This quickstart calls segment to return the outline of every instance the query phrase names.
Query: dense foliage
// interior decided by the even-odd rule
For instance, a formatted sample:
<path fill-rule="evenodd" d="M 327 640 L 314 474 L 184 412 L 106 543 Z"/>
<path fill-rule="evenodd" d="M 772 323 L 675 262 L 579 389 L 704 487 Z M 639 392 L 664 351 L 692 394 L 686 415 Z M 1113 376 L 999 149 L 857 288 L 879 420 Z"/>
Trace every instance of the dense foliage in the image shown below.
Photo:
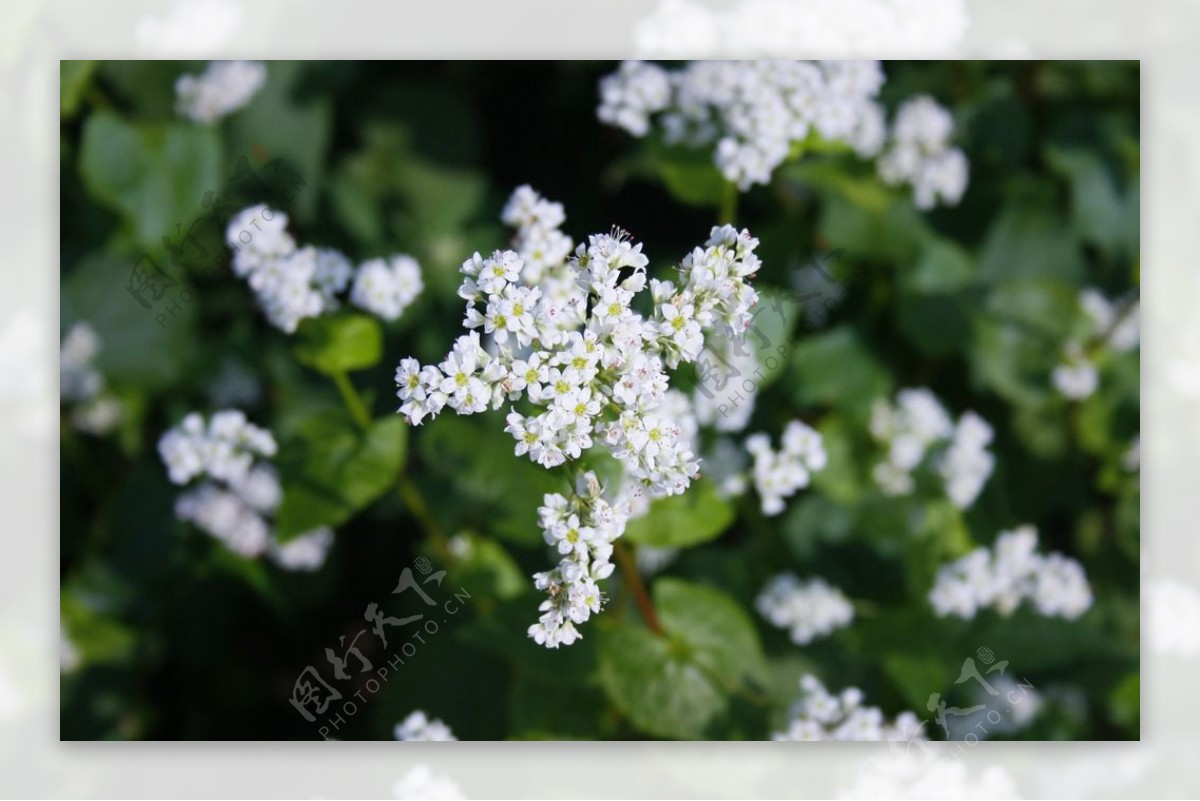
<path fill-rule="evenodd" d="M 931 695 L 964 709 L 980 702 L 963 678 L 964 661 L 1007 663 L 1006 678 L 1035 687 L 1040 704 L 1029 720 L 1007 708 L 991 738 L 1131 739 L 1139 734 L 1139 359 L 1136 347 L 1111 341 L 1137 300 L 1139 277 L 1139 70 L 1131 63 L 885 63 L 880 102 L 890 111 L 914 96 L 930 95 L 954 115 L 954 141 L 969 161 L 969 182 L 959 203 L 918 210 L 909 189 L 886 182 L 850 148 L 813 138 L 793 148 L 767 181 L 737 192 L 704 149 L 629 134 L 597 120 L 598 86 L 618 65 L 574 63 L 268 63 L 263 87 L 242 108 L 214 121 L 177 114 L 175 81 L 203 63 L 63 62 L 61 172 L 62 331 L 85 321 L 100 344 L 93 360 L 111 416 L 64 395 L 61 438 L 62 736 L 69 739 L 386 739 L 414 709 L 445 722 L 459 739 L 765 738 L 788 729 L 803 674 L 815 674 L 832 693 L 854 685 L 890 719 L 909 709 L 940 739 Z M 570 646 L 547 650 L 526 634 L 545 595 L 530 578 L 559 560 L 537 524 L 545 493 L 568 492 L 576 477 L 515 456 L 503 409 L 409 425 L 397 412 L 395 369 L 404 356 L 437 365 L 463 330 L 460 264 L 512 244 L 500 214 L 514 188 L 527 184 L 563 206 L 573 240 L 618 229 L 645 247 L 648 276 L 665 279 L 720 221 L 758 238 L 757 397 L 748 423 L 725 444 L 746 454 L 746 434 L 765 433 L 772 448 L 797 419 L 820 434 L 825 454 L 809 485 L 771 510 L 757 492 L 725 493 L 718 479 L 731 453 L 710 426 L 700 430 L 701 478 L 628 524 L 602 587 L 605 605 Z M 286 333 L 267 321 L 249 285 L 232 271 L 225 229 L 239 210 L 262 203 L 286 213 L 295 242 L 338 250 L 355 263 L 403 252 L 419 262 L 423 290 L 397 314 L 369 314 L 354 298 Z M 232 408 L 274 435 L 280 487 L 271 559 L 248 558 L 181 520 L 158 440 L 188 415 Z M 928 464 L 905 493 L 886 493 L 875 471 L 889 447 L 878 426 L 879 403 L 927 387 L 956 422 L 970 412 L 990 424 L 994 471 L 965 504 Z M 970 615 L 937 615 L 929 596 L 942 568 L 1026 524 L 1037 527 L 1037 551 L 1078 560 L 1091 593 L 1087 609 L 1047 612 L 1041 603 L 991 601 Z M 829 583 L 849 600 L 852 622 L 792 633 L 771 620 L 763 588 L 784 572 Z M 308 665 L 347 699 L 361 698 L 340 724 L 308 719 L 289 700 Z M 323 566 L 301 571 L 277 552 L 294 537 L 324 527 L 336 532 Z M 1060 372 L 1065 360 L 1093 364 L 1099 381 L 1091 392 Z M 1088 288 L 1112 302 L 1105 327 L 1087 307 Z M 704 379 L 686 362 L 671 382 L 689 391 Z M 582 465 L 613 484 L 613 459 L 598 456 Z M 349 677 L 338 683 L 325 652 L 341 654 Z"/>

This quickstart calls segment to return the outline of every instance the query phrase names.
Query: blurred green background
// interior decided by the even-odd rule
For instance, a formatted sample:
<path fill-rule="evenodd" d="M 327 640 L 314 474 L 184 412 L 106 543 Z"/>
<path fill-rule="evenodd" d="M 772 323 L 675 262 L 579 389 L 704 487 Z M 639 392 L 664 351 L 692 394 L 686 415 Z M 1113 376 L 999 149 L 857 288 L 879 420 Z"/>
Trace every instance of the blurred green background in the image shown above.
<path fill-rule="evenodd" d="M 367 602 L 386 602 L 401 570 L 425 554 L 472 598 L 338 733 L 339 739 L 389 739 L 394 724 L 417 707 L 446 721 L 460 738 L 641 738 L 602 676 L 628 668 L 596 647 L 637 616 L 615 575 L 607 584 L 614 601 L 573 647 L 549 653 L 524 636 L 540 599 L 527 577 L 551 564 L 536 526 L 536 506 L 558 480 L 513 455 L 498 412 L 402 431 L 403 461 L 382 484 L 390 488 L 401 472 L 430 508 L 421 516 L 399 491 L 375 492 L 342 524 L 323 570 L 293 574 L 238 557 L 174 517 L 172 487 L 154 449 L 159 435 L 189 411 L 237 406 L 276 434 L 282 453 L 318 453 L 323 430 L 350 424 L 334 385 L 296 360 L 293 340 L 267 324 L 242 280 L 186 256 L 173 263 L 163 240 L 190 230 L 209 256 L 224 252 L 224 222 L 194 225 L 211 191 L 234 210 L 264 200 L 285 208 L 297 241 L 337 247 L 355 261 L 401 251 L 420 260 L 426 291 L 399 321 L 386 327 L 379 363 L 352 375 L 377 421 L 395 410 L 393 371 L 401 356 L 439 361 L 460 329 L 459 264 L 509 241 L 497 215 L 511 190 L 524 182 L 564 205 L 572 238 L 621 226 L 642 243 L 660 273 L 705 238 L 716 217 L 711 164 L 631 138 L 596 121 L 597 80 L 617 66 L 610 63 L 268 63 L 267 85 L 248 107 L 209 127 L 178 118 L 173 111 L 175 79 L 204 62 L 62 62 L 61 141 L 61 328 L 86 319 L 104 342 L 96 363 L 126 412 L 116 432 L 101 438 L 62 426 L 60 559 L 63 623 L 81 663 L 62 677 L 61 736 L 65 739 L 309 739 L 319 735 L 287 702 L 297 675 L 343 635 L 354 637 Z M 802 312 L 791 326 L 798 343 L 786 368 L 761 396 L 748 431 L 778 432 L 798 416 L 822 430 L 832 462 L 779 518 L 763 518 L 753 496 L 726 503 L 737 518 L 718 538 L 687 550 L 662 574 L 715 588 L 744 608 L 765 657 L 753 698 L 736 693 L 693 737 L 762 739 L 782 727 L 801 672 L 815 671 L 832 690 L 854 684 L 890 715 L 907 708 L 924 718 L 930 692 L 953 695 L 961 661 L 986 645 L 1044 693 L 1047 708 L 1019 737 L 1030 739 L 1138 738 L 1139 478 L 1119 466 L 1140 423 L 1138 353 L 1103 363 L 1100 391 L 1076 404 L 1056 395 L 1048 377 L 1079 318 L 1078 291 L 1095 285 L 1109 298 L 1135 296 L 1138 284 L 1139 66 L 1130 62 L 888 63 L 882 99 L 889 107 L 915 94 L 929 93 L 955 113 L 957 142 L 971 160 L 970 185 L 959 206 L 918 213 L 904 192 L 884 188 L 869 165 L 838 153 L 805 157 L 741 198 L 736 221 L 762 240 L 759 288 L 794 294 L 798 272 L 817 252 L 843 250 L 830 269 L 844 282 L 831 315 Z M 870 484 L 869 406 L 910 386 L 929 386 L 954 413 L 973 408 L 996 427 L 997 471 L 967 513 L 922 497 L 884 498 Z M 1079 622 L 983 613 L 971 622 L 934 618 L 925 597 L 939 565 L 1025 521 L 1038 525 L 1043 549 L 1069 553 L 1086 567 L 1097 603 Z M 801 649 L 753 612 L 753 599 L 768 577 L 783 570 L 823 576 L 862 603 L 854 625 Z M 133 263 L 150 254 L 193 298 L 161 321 L 125 291 Z M 279 163 L 297 190 L 282 204 L 255 187 L 227 182 L 240 161 Z M 463 533 L 475 544 L 469 559 L 455 558 L 446 541 Z"/>

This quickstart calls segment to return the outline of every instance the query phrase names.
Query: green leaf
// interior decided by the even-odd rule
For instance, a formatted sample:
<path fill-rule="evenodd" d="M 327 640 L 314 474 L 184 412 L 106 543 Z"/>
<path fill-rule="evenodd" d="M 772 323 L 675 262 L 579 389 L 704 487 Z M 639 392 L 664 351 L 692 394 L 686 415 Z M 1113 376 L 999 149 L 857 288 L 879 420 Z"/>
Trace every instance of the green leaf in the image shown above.
<path fill-rule="evenodd" d="M 1050 278 L 1075 286 L 1083 279 L 1084 266 L 1077 244 L 1066 222 L 1048 199 L 1011 201 L 990 228 L 979 257 L 979 273 L 984 280 L 996 282 L 1022 278 Z"/>
<path fill-rule="evenodd" d="M 197 344 L 194 328 L 197 307 L 205 299 L 182 282 L 167 288 L 161 300 L 146 310 L 126 289 L 138 256 L 115 252 L 87 257 L 63 281 L 61 315 L 65 329 L 74 322 L 84 320 L 97 332 L 102 344 L 95 363 L 109 383 L 149 391 L 169 385 L 188 373 Z M 184 278 L 178 272 L 165 271 L 172 280 Z"/>
<path fill-rule="evenodd" d="M 1081 237 L 1109 250 L 1115 249 L 1122 239 L 1125 210 L 1108 169 L 1098 153 L 1087 150 L 1071 148 L 1046 147 L 1045 156 L 1049 166 L 1067 179 L 1071 188 L 1072 223 Z"/>
<path fill-rule="evenodd" d="M 134 125 L 105 110 L 89 117 L 83 129 L 80 163 L 81 174 L 88 191 L 101 203 L 121 213 L 143 248 L 161 249 L 162 237 L 174 234 L 177 225 L 188 226 L 202 210 L 201 200 L 206 191 L 218 190 L 222 181 L 220 140 L 212 128 L 179 123 Z"/>
<path fill-rule="evenodd" d="M 972 283 L 976 270 L 973 261 L 964 249 L 950 240 L 931 238 L 922 249 L 919 259 L 912 269 L 900 268 L 899 275 L 901 287 L 912 292 L 927 293 L 948 292 L 964 288 Z"/>
<path fill-rule="evenodd" d="M 279 539 L 285 540 L 320 526 L 337 526 L 371 503 L 394 484 L 406 458 L 407 426 L 401 417 L 393 416 L 374 422 L 366 432 L 357 432 L 345 418 L 317 417 L 304 429 L 302 441 L 282 451 L 280 471 L 284 494 L 277 521 Z"/>
<path fill-rule="evenodd" d="M 889 382 L 888 375 L 851 327 L 841 326 L 828 332 L 811 337 L 797 343 L 791 360 L 799 379 L 795 393 L 797 401 L 805 405 L 825 404 L 864 409 L 869 408 L 873 400 L 887 393 Z"/>
<path fill-rule="evenodd" d="M 382 356 L 382 332 L 380 323 L 376 318 L 361 314 L 329 315 L 305 319 L 297 329 L 294 353 L 298 361 L 328 375 L 367 368 L 376 365 Z"/>
<path fill-rule="evenodd" d="M 651 505 L 649 513 L 643 517 L 630 521 L 623 535 L 632 542 L 658 547 L 689 547 L 716 539 L 732 522 L 735 516 L 733 505 L 718 497 L 714 486 L 707 479 L 701 478 L 682 494 L 656 500 Z"/>
<path fill-rule="evenodd" d="M 648 147 L 650 157 L 658 176 L 674 198 L 684 204 L 715 207 L 720 204 L 728 182 L 713 162 L 710 150 L 664 145 L 655 140 L 651 140 Z"/>
<path fill-rule="evenodd" d="M 660 636 L 637 624 L 627 624 L 602 632 L 600 644 L 600 678 L 611 699 L 638 729 L 656 736 L 681 739 L 702 739 L 708 727 L 729 708 L 728 694 L 749 679 L 764 684 L 767 679 L 766 663 L 752 622 L 737 603 L 720 591 L 665 577 L 654 584 L 654 604 L 665 635 Z"/>
<path fill-rule="evenodd" d="M 68 118 L 74 115 L 89 85 L 97 65 L 96 61 L 64 61 L 60 62 L 60 114 L 63 119 Z"/>
<path fill-rule="evenodd" d="M 306 66 L 301 62 L 270 61 L 265 85 L 250 104 L 233 115 L 229 121 L 229 145 L 237 156 L 282 160 L 298 175 L 292 186 L 291 205 L 299 218 L 306 219 L 315 216 L 332 129 L 332 103 L 329 97 L 311 96 L 300 99 L 297 92 Z M 285 201 L 291 192 L 284 192 Z"/>

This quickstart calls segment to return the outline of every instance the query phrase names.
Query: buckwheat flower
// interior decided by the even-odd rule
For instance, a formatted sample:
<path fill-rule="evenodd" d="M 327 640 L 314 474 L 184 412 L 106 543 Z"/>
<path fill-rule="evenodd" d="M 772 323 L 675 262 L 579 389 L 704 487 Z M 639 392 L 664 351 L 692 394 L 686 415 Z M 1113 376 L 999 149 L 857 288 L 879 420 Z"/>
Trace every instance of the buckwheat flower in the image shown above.
<path fill-rule="evenodd" d="M 784 500 L 810 484 L 811 473 L 819 471 L 825 467 L 827 459 L 820 434 L 800 421 L 791 421 L 785 429 L 779 451 L 772 450 L 767 434 L 757 433 L 746 439 L 745 448 L 753 456 L 752 478 L 755 489 L 760 496 L 762 512 L 769 516 L 779 515 L 785 508 Z"/>
<path fill-rule="evenodd" d="M 901 712 L 891 723 L 885 719 L 880 708 L 863 706 L 863 693 L 858 688 L 850 687 L 835 695 L 831 694 L 815 676 L 808 674 L 800 678 L 801 696 L 792 706 L 791 719 L 786 730 L 773 734 L 772 739 L 778 741 L 880 741 L 903 742 L 926 739 L 921 732 L 920 722 L 912 711 Z"/>
<path fill-rule="evenodd" d="M 1063 354 L 1064 362 L 1055 367 L 1052 373 L 1052 381 L 1056 389 L 1067 398 L 1074 400 L 1081 400 L 1091 396 L 1098 389 L 1099 379 L 1098 370 L 1076 342 L 1070 340 L 1064 348 Z"/>
<path fill-rule="evenodd" d="M 296 248 L 295 240 L 287 233 L 288 216 L 283 212 L 271 209 L 262 203 L 245 209 L 232 218 L 226 229 L 226 242 L 234 252 L 232 266 L 236 275 L 245 278 L 256 272 L 268 263 L 290 255 Z"/>
<path fill-rule="evenodd" d="M 269 555 L 273 562 L 285 570 L 309 572 L 319 570 L 323 565 L 333 542 L 333 530 L 327 527 L 321 527 L 295 537 L 282 544 L 275 542 L 270 547 Z"/>
<path fill-rule="evenodd" d="M 1000 533 L 992 549 L 980 548 L 940 569 L 928 598 L 936 614 L 943 617 L 953 615 L 966 619 L 973 618 L 979 609 L 991 608 L 1003 615 L 1008 616 L 1024 601 L 1031 601 L 1041 615 L 1075 620 L 1090 608 L 1093 599 L 1082 565 L 1058 553 L 1043 555 L 1036 552 L 1037 532 L 1031 525 Z"/>
<path fill-rule="evenodd" d="M 756 598 L 755 607 L 768 621 L 777 627 L 787 629 L 791 640 L 798 645 L 805 645 L 817 638 L 849 625 L 854 617 L 853 606 L 840 591 L 820 578 L 802 581 L 792 573 L 783 573 L 773 577 Z"/>
<path fill-rule="evenodd" d="M 758 294 L 747 283 L 760 267 L 753 236 L 728 226 L 713 228 L 706 243 L 681 260 L 678 282 L 648 280 L 642 246 L 620 231 L 589 236 L 569 257 L 546 258 L 530 271 L 525 250 L 536 230 L 556 230 L 565 218 L 561 206 L 544 199 L 529 187 L 519 187 L 504 209 L 504 221 L 518 227 L 517 249 L 473 256 L 462 263 L 459 295 L 465 302 L 464 333 L 433 375 L 413 359 L 400 362 L 396 374 L 401 413 L 415 426 L 448 407 L 461 415 L 508 407 L 504 429 L 514 438 L 514 454 L 551 469 L 580 459 L 595 446 L 605 449 L 620 465 L 619 494 L 602 498 L 598 485 L 579 488 L 568 515 L 541 522 L 545 535 L 562 557 L 557 568 L 535 575 L 535 584 L 549 595 L 529 636 L 547 648 L 570 644 L 582 636 L 577 627 L 601 608 L 603 598 L 585 582 L 604 580 L 611 572 L 612 540 L 621 535 L 634 501 L 683 493 L 698 474 L 695 415 L 685 395 L 670 392 L 669 368 L 696 359 L 708 335 L 743 336 Z M 649 285 L 651 310 L 643 315 L 633 302 Z"/>
<path fill-rule="evenodd" d="M 975 413 L 968 411 L 959 420 L 949 447 L 941 457 L 938 469 L 945 483 L 946 493 L 953 503 L 960 508 L 968 508 L 976 499 L 994 468 L 994 456 L 986 449 L 993 437 L 993 431 L 990 425 Z"/>
<path fill-rule="evenodd" d="M 411 713 L 400 723 L 396 725 L 394 732 L 395 739 L 399 741 L 456 741 L 457 739 L 449 727 L 439 719 L 430 719 L 421 709 Z"/>
<path fill-rule="evenodd" d="M 926 463 L 934 468 L 941 479 L 947 495 L 956 506 L 967 509 L 975 500 L 994 470 L 994 457 L 987 449 L 993 435 L 991 426 L 974 412 L 965 412 L 956 424 L 935 396 L 926 388 L 900 390 L 894 406 L 881 398 L 874 403 L 868 428 L 873 438 L 887 449 L 885 458 L 873 466 L 872 474 L 876 484 L 887 496 L 911 494 L 917 486 L 912 474 Z M 929 456 L 936 448 L 941 450 L 934 458 Z"/>
<path fill-rule="evenodd" d="M 269 460 L 278 452 L 275 440 L 270 431 L 251 424 L 240 410 L 230 409 L 217 412 L 206 422 L 200 414 L 191 413 L 159 439 L 158 450 L 172 482 L 181 486 L 202 479 L 175 500 L 176 518 L 190 523 L 220 541 L 234 552 L 251 559 L 266 554 L 281 568 L 291 570 L 315 570 L 321 565 L 332 541 L 332 530 L 320 529 L 305 533 L 285 544 L 276 542 L 273 520 L 284 495 L 276 470 Z"/>
<path fill-rule="evenodd" d="M 350 293 L 350 303 L 372 313 L 389 322 L 398 319 L 407 307 L 412 304 L 424 288 L 418 263 L 411 257 L 401 253 L 387 259 L 373 259 L 360 265 Z"/>
<path fill-rule="evenodd" d="M 245 106 L 262 87 L 266 80 L 267 68 L 262 62 L 250 61 L 212 61 L 201 75 L 183 74 L 175 83 L 176 105 L 178 113 L 194 121 L 206 123 L 215 122 Z"/>
<path fill-rule="evenodd" d="M 914 201 L 918 208 L 929 209 L 941 202 L 956 206 L 966 188 L 969 168 L 965 154 L 948 144 L 955 126 L 950 112 L 927 96 L 921 96 L 904 102 L 897 111 L 890 134 L 887 149 L 878 161 L 878 173 L 885 182 L 893 185 L 907 183 L 913 187 Z"/>
<path fill-rule="evenodd" d="M 648 133 L 650 125 L 650 116 L 666 108 L 671 99 L 671 83 L 667 73 L 660 67 L 646 62 L 634 61 L 624 61 L 617 72 L 601 79 L 600 86 L 601 101 L 596 114 L 602 122 L 622 128 L 634 136 L 641 137 Z"/>
<path fill-rule="evenodd" d="M 175 512 L 179 519 L 193 523 L 199 528 L 222 542 L 232 551 L 246 557 L 255 557 L 265 552 L 271 543 L 272 532 L 264 518 L 234 493 L 220 488 L 210 483 L 205 483 L 181 495 L 176 501 Z"/>
<path fill-rule="evenodd" d="M 103 389 L 104 381 L 100 373 L 94 368 L 92 362 L 101 349 L 100 339 L 92 327 L 84 321 L 74 324 L 63 339 L 60 348 L 60 395 L 63 401 L 80 401 L 87 400 L 95 396 Z"/>
<path fill-rule="evenodd" d="M 710 149 L 715 167 L 741 191 L 770 182 L 776 168 L 803 150 L 811 135 L 830 143 L 844 144 L 865 159 L 879 156 L 879 173 L 888 183 L 911 183 L 918 206 L 929 209 L 939 201 L 956 204 L 966 186 L 968 166 L 964 155 L 947 144 L 953 132 L 953 119 L 928 98 L 919 98 L 902 107 L 889 137 L 885 112 L 876 99 L 886 77 L 877 61 L 694 61 L 672 71 L 644 62 L 626 62 L 600 82 L 599 120 L 642 138 L 654 131 L 668 144 Z"/>

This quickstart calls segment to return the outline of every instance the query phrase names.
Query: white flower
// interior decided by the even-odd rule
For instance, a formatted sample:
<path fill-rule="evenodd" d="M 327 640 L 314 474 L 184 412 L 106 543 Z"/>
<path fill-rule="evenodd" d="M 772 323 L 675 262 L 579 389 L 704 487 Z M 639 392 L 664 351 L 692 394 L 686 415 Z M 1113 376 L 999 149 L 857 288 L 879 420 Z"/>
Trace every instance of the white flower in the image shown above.
<path fill-rule="evenodd" d="M 965 155 L 948 144 L 954 129 L 952 114 L 928 96 L 919 96 L 901 105 L 893 122 L 887 149 L 879 159 L 878 170 L 880 177 L 889 184 L 909 183 L 913 186 L 915 204 L 922 209 L 930 209 L 940 202 L 956 206 L 966 188 L 969 168 Z"/>
<path fill-rule="evenodd" d="M 92 327 L 85 322 L 79 322 L 72 326 L 62 341 L 60 348 L 60 396 L 65 401 L 77 401 L 88 400 L 96 395 L 103 389 L 104 379 L 92 364 L 101 347 L 100 339 Z"/>
<path fill-rule="evenodd" d="M 880 708 L 862 706 L 863 694 L 858 688 L 848 688 L 836 696 L 830 693 L 815 676 L 809 674 L 800 678 L 801 698 L 793 704 L 790 721 L 786 730 L 773 734 L 772 739 L 778 741 L 881 741 L 904 742 L 927 739 L 920 732 L 920 723 L 914 713 L 906 711 L 897 716 L 893 722 L 887 723 Z"/>
<path fill-rule="evenodd" d="M 1091 396 L 1098 389 L 1099 379 L 1098 371 L 1095 365 L 1086 355 L 1076 342 L 1069 341 L 1063 351 L 1064 362 L 1053 369 L 1052 381 L 1056 389 L 1067 398 L 1074 400 L 1081 400 Z"/>
<path fill-rule="evenodd" d="M 226 241 L 234 252 L 232 264 L 235 273 L 246 280 L 271 323 L 287 333 L 293 333 L 301 321 L 335 310 L 342 305 L 342 295 L 349 287 L 349 302 L 389 322 L 398 318 L 423 290 L 419 264 L 409 256 L 397 254 L 387 260 L 376 259 L 365 262 L 356 271 L 344 254 L 330 248 L 298 247 L 287 231 L 288 215 L 260 204 L 243 210 L 232 219 L 226 229 Z"/>
<path fill-rule="evenodd" d="M 862 157 L 876 157 L 888 138 L 884 110 L 875 100 L 885 80 L 878 61 L 714 61 L 692 62 L 672 72 L 652 64 L 628 61 L 600 81 L 599 119 L 642 138 L 656 125 L 668 143 L 711 148 L 716 167 L 743 192 L 756 184 L 769 184 L 776 168 L 790 158 L 811 134 L 833 143 L 845 143 Z M 880 175 L 890 183 L 913 183 L 917 205 L 929 209 L 939 198 L 953 205 L 961 197 L 967 181 L 967 162 L 962 152 L 946 146 L 953 129 L 952 118 L 928 98 L 919 98 L 903 105 L 891 132 L 891 149 L 879 160 Z"/>
<path fill-rule="evenodd" d="M 281 568 L 293 571 L 314 571 L 322 568 L 333 541 L 333 530 L 327 527 L 320 528 L 301 534 L 282 544 L 276 542 L 271 545 L 270 558 Z"/>
<path fill-rule="evenodd" d="M 390 322 L 399 318 L 407 307 L 412 304 L 424 288 L 418 263 L 411 257 L 404 254 L 397 254 L 387 259 L 374 259 L 363 263 L 356 274 L 350 296 L 351 303 Z"/>
<path fill-rule="evenodd" d="M 930 602 L 938 616 L 954 615 L 966 619 L 973 618 L 980 608 L 992 608 L 1004 615 L 1009 615 L 1025 600 L 1030 600 L 1041 615 L 1074 620 L 1086 612 L 1092 604 L 1092 597 L 1083 568 L 1079 563 L 1058 553 L 1043 555 L 1036 553 L 1037 531 L 1033 526 L 1024 526 L 1000 533 L 992 550 L 979 548 L 962 558 L 941 568 L 929 596 Z"/>
<path fill-rule="evenodd" d="M 788 629 L 790 638 L 798 645 L 805 645 L 818 637 L 828 635 L 836 629 L 850 625 L 854 616 L 853 607 L 841 591 L 817 577 L 803 583 L 792 573 L 783 573 L 772 578 L 756 598 L 755 607 L 769 622 L 778 627 Z"/>
<path fill-rule="evenodd" d="M 974 501 L 993 471 L 995 459 L 987 449 L 993 437 L 992 427 L 974 412 L 967 411 L 959 419 L 950 445 L 941 458 L 938 469 L 945 483 L 946 493 L 954 504 L 960 508 L 968 508 Z"/>
<path fill-rule="evenodd" d="M 791 421 L 786 427 L 782 437 L 780 451 L 774 451 L 766 434 L 758 433 L 747 438 L 745 448 L 753 456 L 752 479 L 756 490 L 760 496 L 762 512 L 767 516 L 779 515 L 785 508 L 784 500 L 809 484 L 812 472 L 820 471 L 826 466 L 827 457 L 820 434 L 800 421 Z"/>
<path fill-rule="evenodd" d="M 456 741 L 457 739 L 449 727 L 439 719 L 430 719 L 421 709 L 411 713 L 400 723 L 396 725 L 394 732 L 395 739 L 401 741 Z"/>
<path fill-rule="evenodd" d="M 333 532 L 325 527 L 305 533 L 285 544 L 276 542 L 273 518 L 282 500 L 282 489 L 275 468 L 267 461 L 277 453 L 277 445 L 271 433 L 250 423 L 242 411 L 231 409 L 215 413 L 207 423 L 201 415 L 192 412 L 160 438 L 157 449 L 173 484 L 186 485 L 198 478 L 204 479 L 176 499 L 175 510 L 177 518 L 194 524 L 236 553 L 251 558 L 266 554 L 284 570 L 314 570 L 320 567 L 332 542 Z"/>
<path fill-rule="evenodd" d="M 884 494 L 892 496 L 911 494 L 916 486 L 912 473 L 924 463 L 931 449 L 948 441 L 943 452 L 931 461 L 942 480 L 947 495 L 957 507 L 966 508 L 972 505 L 994 470 L 994 457 L 987 449 L 993 435 L 991 426 L 974 412 L 967 411 L 955 423 L 935 396 L 926 388 L 900 390 L 894 406 L 879 398 L 873 406 L 869 427 L 872 437 L 887 448 L 886 458 L 874 465 L 872 472 L 873 478 Z"/>
<path fill-rule="evenodd" d="M 245 106 L 265 83 L 267 71 L 264 63 L 255 61 L 212 61 L 201 75 L 185 74 L 179 77 L 175 85 L 177 113 L 194 121 L 208 123 L 215 122 Z"/>
<path fill-rule="evenodd" d="M 439 368 L 404 359 L 395 371 L 402 414 L 415 426 L 448 407 L 462 415 L 510 405 L 504 428 L 514 439 L 514 452 L 550 469 L 578 459 L 599 444 L 622 465 L 622 500 L 605 500 L 594 494 L 570 501 L 577 521 L 568 525 L 569 516 L 542 524 L 548 540 L 564 558 L 556 570 L 540 574 L 537 583 L 551 595 L 529 635 L 549 648 L 571 643 L 580 636 L 577 627 L 601 607 L 602 597 L 584 582 L 606 578 L 611 571 L 611 541 L 623 531 L 630 496 L 657 497 L 682 493 L 698 474 L 695 415 L 683 394 L 668 392 L 670 378 L 665 369 L 696 358 L 710 333 L 736 339 L 743 335 L 758 297 L 747 281 L 759 270 L 756 238 L 729 226 L 713 228 L 707 243 L 682 259 L 679 284 L 646 280 L 647 255 L 622 232 L 592 235 L 577 247 L 572 258 L 540 252 L 536 269 L 529 269 L 527 247 L 564 222 L 561 205 L 547 201 L 529 187 L 519 187 L 504 208 L 504 222 L 518 226 L 519 251 L 498 251 L 486 258 L 477 253 L 463 263 L 459 296 L 466 301 L 465 329 Z M 634 310 L 633 300 L 650 283 L 653 310 L 646 316 Z"/>

